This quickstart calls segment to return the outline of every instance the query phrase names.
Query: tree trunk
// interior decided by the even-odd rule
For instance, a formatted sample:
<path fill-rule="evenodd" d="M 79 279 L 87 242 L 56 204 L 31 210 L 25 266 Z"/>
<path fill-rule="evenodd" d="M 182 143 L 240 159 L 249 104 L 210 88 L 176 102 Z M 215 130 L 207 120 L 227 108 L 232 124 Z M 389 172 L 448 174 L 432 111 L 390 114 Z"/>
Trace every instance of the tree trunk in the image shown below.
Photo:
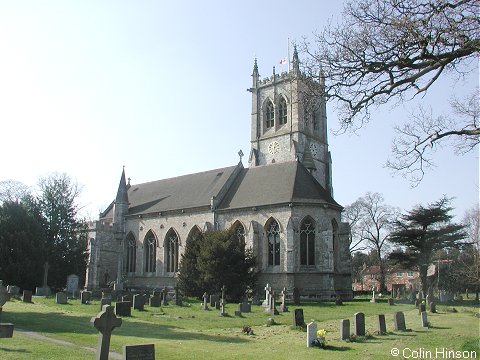
<path fill-rule="evenodd" d="M 427 274 L 428 266 L 426 265 L 419 265 L 419 274 L 423 296 L 426 296 L 428 290 L 427 279 Z"/>

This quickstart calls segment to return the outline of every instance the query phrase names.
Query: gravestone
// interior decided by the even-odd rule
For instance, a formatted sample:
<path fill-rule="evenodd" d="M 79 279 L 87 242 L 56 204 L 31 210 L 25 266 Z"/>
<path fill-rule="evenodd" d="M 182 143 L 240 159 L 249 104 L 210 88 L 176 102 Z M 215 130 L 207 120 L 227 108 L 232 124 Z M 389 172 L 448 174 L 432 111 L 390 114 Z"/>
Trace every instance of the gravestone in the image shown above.
<path fill-rule="evenodd" d="M 162 293 L 162 305 L 167 306 L 168 306 L 168 288 L 165 286 Z"/>
<path fill-rule="evenodd" d="M 286 305 L 286 292 L 287 292 L 285 287 L 284 287 L 281 293 L 281 300 L 280 311 L 283 312 L 288 312 L 288 307 Z"/>
<path fill-rule="evenodd" d="M 143 295 L 137 294 L 133 296 L 133 308 L 137 310 L 143 311 L 144 309 L 144 303 L 145 301 Z"/>
<path fill-rule="evenodd" d="M 178 306 L 183 306 L 182 300 L 182 296 L 180 294 L 178 286 L 175 286 L 175 305 Z"/>
<path fill-rule="evenodd" d="M 203 299 L 202 310 L 208 310 L 208 294 L 205 292 L 202 297 Z"/>
<path fill-rule="evenodd" d="M 40 287 L 36 287 L 36 292 L 35 292 L 37 296 L 47 296 L 51 295 L 51 291 L 49 287 L 48 286 L 48 273 L 50 266 L 48 262 L 49 261 L 45 262 L 43 266 L 44 268 L 44 272 L 42 286 Z"/>
<path fill-rule="evenodd" d="M 296 327 L 299 326 L 304 327 L 305 325 L 304 318 L 303 309 L 294 309 L 293 313 L 292 314 L 292 326 Z"/>
<path fill-rule="evenodd" d="M 267 310 L 269 314 L 273 316 L 274 315 L 279 315 L 279 313 L 277 309 L 276 310 L 275 299 L 275 294 L 273 290 L 272 289 L 270 296 L 270 306 L 268 310 Z"/>
<path fill-rule="evenodd" d="M 74 274 L 71 274 L 67 276 L 67 283 L 66 290 L 68 294 L 73 294 L 79 287 L 79 276 L 78 276 Z"/>
<path fill-rule="evenodd" d="M 386 326 L 385 315 L 381 314 L 379 314 L 378 317 L 378 333 L 379 335 L 383 335 L 386 334 Z"/>
<path fill-rule="evenodd" d="M 81 304 L 89 304 L 91 300 L 91 295 L 92 295 L 90 291 L 88 291 L 84 290 L 86 291 L 82 291 L 80 295 L 81 300 Z"/>
<path fill-rule="evenodd" d="M 293 290 L 293 301 L 296 306 L 300 305 L 300 293 L 298 288 L 294 287 Z"/>
<path fill-rule="evenodd" d="M 436 313 L 436 306 L 435 302 L 432 301 L 430 304 L 430 312 L 432 313 Z"/>
<path fill-rule="evenodd" d="M 216 301 L 217 303 L 220 299 L 219 295 L 210 295 L 210 305 L 212 308 L 215 307 Z"/>
<path fill-rule="evenodd" d="M 251 304 L 245 301 L 241 303 L 239 303 L 239 311 L 247 313 L 250 313 L 251 311 Z"/>
<path fill-rule="evenodd" d="M 105 305 L 102 311 L 95 317 L 91 317 L 91 322 L 94 326 L 99 332 L 99 341 L 96 353 L 96 360 L 108 360 L 109 354 L 110 339 L 113 328 L 120 327 L 122 323 L 122 319 L 115 316 L 113 306 Z"/>
<path fill-rule="evenodd" d="M 131 316 L 131 303 L 127 301 L 126 302 L 120 301 L 122 302 L 116 302 L 115 307 L 115 314 L 118 316 Z"/>
<path fill-rule="evenodd" d="M 394 327 L 395 331 L 406 331 L 405 317 L 404 316 L 403 312 L 395 312 L 394 315 Z"/>
<path fill-rule="evenodd" d="M 0 338 L 9 338 L 13 337 L 14 324 L 10 323 L 0 323 Z M 10 296 L 10 295 L 7 290 L 3 285 L 2 281 L 0 281 L 0 316 L 1 314 L 3 305 L 9 300 Z"/>
<path fill-rule="evenodd" d="M 12 296 L 19 296 L 20 292 L 20 288 L 18 286 L 12 285 L 8 285 L 7 288 L 7 292 Z"/>
<path fill-rule="evenodd" d="M 344 319 L 340 321 L 340 340 L 349 340 L 350 336 L 350 322 L 348 319 Z"/>
<path fill-rule="evenodd" d="M 221 299 L 225 305 L 226 302 L 226 296 L 225 298 L 226 292 L 226 287 L 224 284 L 221 289 Z"/>
<path fill-rule="evenodd" d="M 228 315 L 225 311 L 225 303 L 223 299 L 224 298 L 220 299 L 220 316 L 224 317 Z"/>
<path fill-rule="evenodd" d="M 388 301 L 388 305 L 393 306 L 394 304 L 394 299 L 393 298 L 389 298 Z"/>
<path fill-rule="evenodd" d="M 102 310 L 104 305 L 111 305 L 111 298 L 104 298 L 102 297 L 100 301 L 100 310 Z"/>
<path fill-rule="evenodd" d="M 150 308 L 151 307 L 160 307 L 161 301 L 160 296 L 152 296 L 149 301 Z"/>
<path fill-rule="evenodd" d="M 28 290 L 24 290 L 23 293 L 22 301 L 27 303 L 31 303 L 32 301 L 32 291 Z"/>
<path fill-rule="evenodd" d="M 59 304 L 67 304 L 67 294 L 64 292 L 59 292 L 57 293 L 56 294 L 56 303 Z"/>
<path fill-rule="evenodd" d="M 155 360 L 155 353 L 154 344 L 147 344 L 143 345 L 128 345 L 124 346 L 124 353 L 123 360 Z"/>
<path fill-rule="evenodd" d="M 338 306 L 342 306 L 343 304 L 343 302 L 340 296 L 337 296 L 335 300 L 335 305 Z"/>
<path fill-rule="evenodd" d="M 364 313 L 360 312 L 358 312 L 354 314 L 354 325 L 353 323 L 354 331 L 354 335 L 359 336 L 365 336 L 365 317 Z"/>
<path fill-rule="evenodd" d="M 427 328 L 429 327 L 428 324 L 427 312 L 426 311 L 422 311 L 421 314 L 421 323 L 423 328 Z"/>
<path fill-rule="evenodd" d="M 271 288 L 269 284 L 267 283 L 264 289 L 265 291 L 265 299 L 263 303 L 262 304 L 264 307 L 268 309 L 270 305 L 269 300 L 270 302 L 270 296 Z"/>
<path fill-rule="evenodd" d="M 312 321 L 311 323 L 307 324 L 307 348 L 312 347 L 313 347 L 312 341 L 313 342 L 317 337 L 317 325 L 316 323 Z"/>
<path fill-rule="evenodd" d="M 373 291 L 372 295 L 372 299 L 370 301 L 371 303 L 375 303 L 376 301 L 375 294 L 375 290 L 376 289 L 372 288 L 372 293 Z"/>

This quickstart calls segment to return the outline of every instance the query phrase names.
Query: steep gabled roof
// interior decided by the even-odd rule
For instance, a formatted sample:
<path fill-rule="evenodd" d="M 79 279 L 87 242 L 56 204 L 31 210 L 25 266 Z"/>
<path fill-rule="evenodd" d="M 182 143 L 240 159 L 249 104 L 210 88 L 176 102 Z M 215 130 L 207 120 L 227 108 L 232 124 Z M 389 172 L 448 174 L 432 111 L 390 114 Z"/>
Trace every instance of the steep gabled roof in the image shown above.
<path fill-rule="evenodd" d="M 242 170 L 231 189 L 219 205 L 218 209 L 233 209 L 291 203 L 303 203 L 326 204 L 341 208 L 341 207 L 317 181 L 299 161 L 293 161 L 249 168 Z"/>
<path fill-rule="evenodd" d="M 129 186 L 128 193 L 129 206 L 128 215 L 138 215 L 166 211 L 188 209 L 202 207 L 211 205 L 211 198 L 216 197 L 224 191 L 228 181 L 235 175 L 235 170 L 240 166 L 238 165 L 187 175 Z M 102 215 L 103 219 L 112 217 L 112 206 L 109 206 Z"/>

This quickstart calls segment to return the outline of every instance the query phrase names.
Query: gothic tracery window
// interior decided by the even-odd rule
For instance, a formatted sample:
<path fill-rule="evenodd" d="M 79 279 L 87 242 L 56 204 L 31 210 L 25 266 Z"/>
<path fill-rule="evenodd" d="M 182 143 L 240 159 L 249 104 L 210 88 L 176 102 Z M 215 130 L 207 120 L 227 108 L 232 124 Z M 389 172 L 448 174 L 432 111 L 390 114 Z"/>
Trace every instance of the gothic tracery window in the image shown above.
<path fill-rule="evenodd" d="M 268 265 L 271 266 L 280 265 L 280 232 L 278 223 L 273 219 L 269 224 L 267 228 L 268 248 Z"/>
<path fill-rule="evenodd" d="M 167 234 L 165 240 L 166 262 L 166 272 L 178 272 L 178 252 L 179 248 L 178 239 L 177 233 L 172 229 L 170 229 Z"/>
<path fill-rule="evenodd" d="M 128 273 L 134 273 L 136 270 L 136 242 L 135 238 L 132 233 L 129 233 L 126 238 L 125 241 L 125 263 L 124 261 L 125 267 L 125 272 Z"/>
<path fill-rule="evenodd" d="M 269 100 L 267 100 L 265 108 L 265 121 L 266 127 L 267 129 L 273 127 L 274 125 L 274 108 L 273 103 Z"/>
<path fill-rule="evenodd" d="M 279 125 L 283 125 L 287 123 L 287 104 L 285 98 L 281 97 L 279 104 Z"/>
<path fill-rule="evenodd" d="M 235 239 L 237 239 L 242 249 L 245 249 L 245 231 L 244 227 L 241 223 L 237 223 L 236 227 L 235 225 L 234 233 Z"/>
<path fill-rule="evenodd" d="M 308 218 L 302 222 L 300 230 L 300 265 L 315 265 L 315 225 L 312 219 Z"/>
<path fill-rule="evenodd" d="M 152 273 L 156 271 L 156 239 L 154 235 L 151 231 L 149 231 L 146 236 L 144 242 L 145 264 L 144 271 L 148 273 Z"/>

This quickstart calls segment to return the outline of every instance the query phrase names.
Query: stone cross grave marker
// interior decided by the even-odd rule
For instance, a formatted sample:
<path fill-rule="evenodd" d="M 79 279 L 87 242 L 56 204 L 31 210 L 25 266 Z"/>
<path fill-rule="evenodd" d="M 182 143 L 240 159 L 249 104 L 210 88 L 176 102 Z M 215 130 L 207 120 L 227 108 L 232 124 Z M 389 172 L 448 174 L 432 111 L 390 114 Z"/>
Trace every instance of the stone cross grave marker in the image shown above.
<path fill-rule="evenodd" d="M 275 301 L 275 294 L 273 290 L 272 289 L 270 296 L 270 306 L 267 310 L 272 316 L 275 315 L 279 315 L 279 313 L 277 309 L 276 310 Z"/>
<path fill-rule="evenodd" d="M 269 308 L 270 304 L 269 302 L 270 300 L 270 294 L 271 288 L 269 284 L 267 283 L 264 289 L 265 289 L 265 299 L 262 305 L 267 308 Z"/>
<path fill-rule="evenodd" d="M 288 312 L 288 309 L 286 305 L 286 288 L 284 287 L 281 293 L 281 300 L 280 311 L 283 312 Z"/>
<path fill-rule="evenodd" d="M 360 312 L 358 312 L 354 314 L 354 335 L 359 336 L 365 336 L 365 317 L 364 313 Z"/>
<path fill-rule="evenodd" d="M 381 314 L 379 314 L 378 317 L 378 333 L 379 335 L 383 335 L 386 334 L 386 328 L 385 315 Z"/>
<path fill-rule="evenodd" d="M 376 302 L 375 293 L 375 289 L 376 288 L 372 287 L 372 300 L 371 298 L 370 302 L 374 303 Z"/>
<path fill-rule="evenodd" d="M 308 324 L 307 325 L 307 347 L 313 347 L 312 341 L 316 339 L 317 335 L 317 324 L 313 321 Z"/>
<path fill-rule="evenodd" d="M 348 340 L 350 337 L 350 322 L 348 319 L 344 319 L 340 321 L 340 340 Z"/>
<path fill-rule="evenodd" d="M 220 316 L 223 316 L 224 317 L 228 315 L 225 311 L 225 302 L 223 298 L 221 299 L 220 300 Z"/>
<path fill-rule="evenodd" d="M 113 306 L 104 305 L 103 309 L 96 317 L 92 317 L 91 321 L 96 329 L 100 332 L 99 337 L 99 341 L 97 350 L 96 355 L 96 360 L 108 360 L 111 334 L 114 328 L 120 327 L 122 323 L 122 319 L 116 317 L 113 311 Z"/>
<path fill-rule="evenodd" d="M 405 317 L 404 316 L 403 312 L 395 312 L 394 315 L 394 327 L 395 331 L 406 331 Z"/>
<path fill-rule="evenodd" d="M 124 346 L 124 355 L 123 360 L 155 360 L 155 353 L 154 344 L 146 344 L 144 345 L 128 345 Z"/>

